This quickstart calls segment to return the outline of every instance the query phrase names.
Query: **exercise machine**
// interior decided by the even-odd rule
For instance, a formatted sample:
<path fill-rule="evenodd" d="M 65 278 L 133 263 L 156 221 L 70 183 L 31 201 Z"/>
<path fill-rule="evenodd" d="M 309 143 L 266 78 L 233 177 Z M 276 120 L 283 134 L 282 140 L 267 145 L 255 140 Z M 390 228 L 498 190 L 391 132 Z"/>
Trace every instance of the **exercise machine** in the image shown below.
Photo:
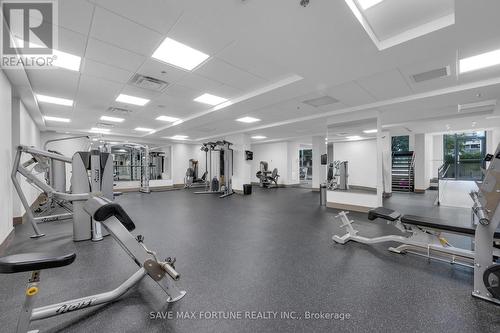
<path fill-rule="evenodd" d="M 259 179 L 259 183 L 260 187 L 267 188 L 273 187 L 277 188 L 278 187 L 278 183 L 277 183 L 279 176 L 277 167 L 276 169 L 275 167 L 271 173 L 268 168 L 268 163 L 265 161 L 260 161 L 259 169 L 261 169 L 256 173 L 256 177 Z M 274 187 L 273 185 L 274 182 Z"/>
<path fill-rule="evenodd" d="M 120 245 L 123 249 L 139 267 L 137 271 L 118 287 L 111 291 L 34 308 L 35 299 L 40 290 L 41 270 L 66 266 L 72 264 L 76 257 L 75 253 L 60 254 L 52 253 L 32 253 L 16 254 L 0 258 L 0 273 L 5 274 L 23 272 L 31 272 L 25 291 L 25 301 L 19 316 L 17 326 L 17 333 L 24 333 L 28 331 L 31 322 L 107 303 L 112 303 L 141 281 L 144 277 L 148 276 L 159 285 L 166 295 L 166 302 L 176 302 L 185 296 L 186 292 L 178 288 L 177 284 L 181 276 L 175 269 L 175 258 L 169 257 L 163 261 L 158 259 L 158 255 L 153 251 L 149 250 L 144 244 L 144 237 L 140 236 L 135 237 L 129 232 L 135 229 L 135 224 L 119 204 L 114 203 L 103 197 L 92 197 L 87 200 L 84 209 L 92 218 L 100 222 L 107 231 Z"/>
<path fill-rule="evenodd" d="M 494 246 L 494 241 L 500 240 L 500 234 L 497 230 L 500 224 L 500 144 L 494 155 L 487 154 L 486 161 L 490 163 L 483 182 L 478 182 L 479 191 L 474 191 L 470 193 L 473 203 L 473 211 L 479 221 L 476 227 L 458 227 L 450 225 L 445 221 L 430 218 L 411 215 L 403 215 L 396 211 L 381 207 L 369 211 L 368 219 L 373 221 L 380 218 L 393 225 L 405 235 L 389 235 L 371 238 L 360 236 L 353 226 L 353 221 L 348 218 L 345 211 L 336 216 L 343 222 L 341 226 L 347 228 L 347 233 L 342 236 L 334 235 L 333 240 L 337 243 L 344 244 L 349 241 L 353 241 L 365 244 L 374 244 L 388 242 L 396 242 L 402 245 L 388 249 L 396 253 L 411 253 L 431 259 L 448 262 L 472 268 L 474 272 L 474 288 L 471 295 L 500 305 L 500 264 L 494 261 L 500 257 L 500 250 Z M 474 238 L 474 250 L 468 250 L 454 247 L 441 233 L 451 233 Z"/>
<path fill-rule="evenodd" d="M 232 143 L 222 139 L 221 141 L 204 143 L 202 148 L 204 147 L 208 148 L 209 163 L 208 172 L 208 178 L 210 181 L 206 183 L 205 190 L 193 193 L 197 194 L 220 194 L 219 198 L 224 198 L 234 194 L 232 187 L 233 163 L 233 159 L 234 153 L 231 147 Z M 212 153 L 218 152 L 219 162 L 219 172 L 214 174 L 212 172 Z"/>
<path fill-rule="evenodd" d="M 184 188 L 198 187 L 202 186 L 206 186 L 208 170 L 207 172 L 207 158 L 206 163 L 205 170 L 206 170 L 200 178 L 198 178 L 198 164 L 199 164 L 198 160 L 190 159 L 189 162 L 189 166 L 187 170 L 185 175 L 184 182 L 185 183 Z M 202 145 L 201 150 L 208 154 L 208 148 Z"/>
<path fill-rule="evenodd" d="M 50 221 L 56 221 L 73 218 L 73 237 L 74 241 L 91 240 L 97 241 L 102 239 L 100 224 L 90 218 L 83 210 L 84 202 L 90 197 L 90 193 L 100 193 L 108 199 L 113 200 L 113 183 L 112 158 L 110 154 L 93 150 L 89 152 L 76 152 L 71 159 L 58 153 L 45 151 L 35 148 L 22 145 L 18 146 L 11 175 L 11 180 L 25 210 L 27 219 L 31 224 L 35 233 L 30 237 L 37 238 L 45 236 L 39 229 L 38 223 Z M 55 214 L 47 216 L 36 216 L 30 206 L 17 177 L 18 173 L 26 178 L 27 182 L 45 194 L 47 201 L 70 203 L 71 210 L 61 214 Z M 71 186 L 70 193 L 66 191 L 66 164 L 72 164 Z M 39 173 L 46 173 L 50 169 L 51 176 L 48 182 L 39 177 Z M 23 164 L 21 160 L 25 154 L 31 156 Z"/>
<path fill-rule="evenodd" d="M 348 181 L 348 161 L 335 161 L 329 164 L 327 175 L 327 184 L 329 190 L 349 190 Z"/>

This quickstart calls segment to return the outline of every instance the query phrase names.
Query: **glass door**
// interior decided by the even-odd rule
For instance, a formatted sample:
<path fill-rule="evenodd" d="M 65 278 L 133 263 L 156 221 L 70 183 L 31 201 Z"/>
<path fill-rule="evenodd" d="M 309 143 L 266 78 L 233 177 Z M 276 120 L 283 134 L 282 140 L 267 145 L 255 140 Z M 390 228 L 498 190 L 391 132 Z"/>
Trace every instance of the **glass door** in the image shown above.
<path fill-rule="evenodd" d="M 448 171 L 445 177 L 460 180 L 483 180 L 483 175 L 481 168 L 485 168 L 484 159 L 486 151 L 486 134 L 483 130 L 478 132 L 466 133 L 460 133 L 449 135 L 444 135 L 443 141 L 444 151 L 444 162 L 449 165 Z"/>

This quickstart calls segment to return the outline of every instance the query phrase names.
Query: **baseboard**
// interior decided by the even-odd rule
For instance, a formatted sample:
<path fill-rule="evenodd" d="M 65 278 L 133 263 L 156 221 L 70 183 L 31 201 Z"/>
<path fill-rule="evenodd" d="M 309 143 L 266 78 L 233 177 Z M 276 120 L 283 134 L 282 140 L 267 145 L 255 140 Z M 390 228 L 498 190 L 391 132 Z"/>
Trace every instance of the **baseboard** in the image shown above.
<path fill-rule="evenodd" d="M 0 254 L 3 254 L 9 246 L 12 241 L 14 238 L 14 229 L 12 229 L 8 236 L 6 238 L 0 245 Z"/>
<path fill-rule="evenodd" d="M 422 194 L 426 192 L 426 190 L 424 189 L 414 189 L 414 193 Z"/>
<path fill-rule="evenodd" d="M 314 192 L 320 192 L 320 188 L 312 188 L 310 189 Z"/>
<path fill-rule="evenodd" d="M 44 193 L 40 193 L 39 195 L 30 206 L 30 208 L 33 212 L 42 202 L 42 201 L 46 199 L 46 195 Z M 24 216 L 13 217 L 13 226 L 21 224 L 25 221 L 26 213 L 26 212 L 22 215 Z"/>
<path fill-rule="evenodd" d="M 337 203 L 327 202 L 327 207 L 341 210 L 354 211 L 359 212 L 366 213 L 371 209 L 374 207 L 369 207 L 356 205 L 344 204 Z"/>
<path fill-rule="evenodd" d="M 245 193 L 241 190 L 237 190 L 233 189 L 233 191 L 234 193 L 239 195 L 243 195 Z"/>
<path fill-rule="evenodd" d="M 389 192 L 384 192 L 383 194 L 383 198 L 388 198 L 392 197 L 392 192 L 387 193 Z"/>

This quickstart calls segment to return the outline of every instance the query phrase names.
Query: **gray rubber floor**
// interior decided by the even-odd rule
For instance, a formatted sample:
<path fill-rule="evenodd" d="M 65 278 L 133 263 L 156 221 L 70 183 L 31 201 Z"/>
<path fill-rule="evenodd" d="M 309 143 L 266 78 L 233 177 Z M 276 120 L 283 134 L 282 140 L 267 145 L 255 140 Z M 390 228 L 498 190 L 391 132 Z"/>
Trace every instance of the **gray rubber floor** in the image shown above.
<path fill-rule="evenodd" d="M 500 332 L 500 307 L 474 298 L 471 293 L 473 275 L 471 270 L 407 255 L 397 255 L 386 251 L 389 245 L 367 246 L 355 243 L 344 245 L 332 244 L 332 233 L 344 233 L 333 220 L 336 211 L 318 206 L 318 194 L 306 189 L 254 189 L 254 194 L 245 197 L 237 195 L 224 199 L 183 190 L 148 194 L 125 194 L 117 199 L 137 224 L 136 234 L 143 234 L 147 245 L 163 256 L 176 256 L 183 287 L 189 292 L 184 299 L 170 307 L 165 306 L 163 293 L 155 283 L 146 279 L 115 303 L 32 323 L 32 327 L 51 332 L 289 332 Z M 7 253 L 25 252 L 58 248 L 62 251 L 76 251 L 77 257 L 72 266 L 42 271 L 42 283 L 37 304 L 41 305 L 112 289 L 131 275 L 137 268 L 116 243 L 109 237 L 98 243 L 86 242 L 74 243 L 71 239 L 71 223 L 45 224 L 41 226 L 48 236 L 37 240 L 27 238 L 33 232 L 28 225 L 16 226 L 15 237 Z M 2 332 L 14 331 L 27 274 L 0 275 L 0 319 Z M 294 312 L 299 319 L 199 319 L 199 313 L 207 311 L 238 312 L 253 311 L 286 313 Z M 394 230 L 383 223 L 367 222 L 365 214 L 351 213 L 363 235 L 379 235 Z M 150 313 L 159 311 L 188 311 L 197 313 L 197 319 L 151 320 Z M 345 313 L 350 319 L 305 319 L 306 311 Z M 412 195 L 405 200 L 402 196 L 388 200 L 388 205 L 396 205 L 400 199 L 412 208 Z M 456 212 L 466 222 L 468 211 Z M 438 213 L 420 208 L 430 215 Z"/>

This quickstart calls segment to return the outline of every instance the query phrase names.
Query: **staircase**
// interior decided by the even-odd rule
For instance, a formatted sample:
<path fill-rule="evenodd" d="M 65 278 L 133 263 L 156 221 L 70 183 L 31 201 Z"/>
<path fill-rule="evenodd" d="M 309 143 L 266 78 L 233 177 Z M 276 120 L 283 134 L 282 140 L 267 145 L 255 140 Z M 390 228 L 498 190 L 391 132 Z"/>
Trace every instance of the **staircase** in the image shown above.
<path fill-rule="evenodd" d="M 407 151 L 405 152 L 392 152 L 392 191 L 409 192 L 414 192 L 414 151 Z"/>

